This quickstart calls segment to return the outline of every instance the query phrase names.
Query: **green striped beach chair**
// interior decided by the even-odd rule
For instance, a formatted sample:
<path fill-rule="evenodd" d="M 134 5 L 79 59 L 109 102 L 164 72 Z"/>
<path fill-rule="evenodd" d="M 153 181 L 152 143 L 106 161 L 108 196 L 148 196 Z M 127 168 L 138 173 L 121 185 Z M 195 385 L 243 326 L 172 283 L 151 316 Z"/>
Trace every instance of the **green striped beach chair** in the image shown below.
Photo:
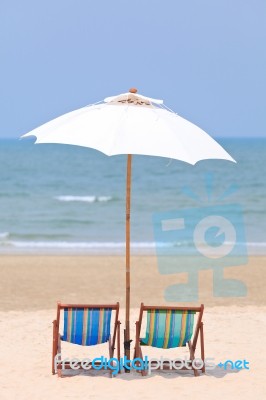
<path fill-rule="evenodd" d="M 62 371 L 64 368 L 71 369 L 70 362 L 62 364 L 61 345 L 62 341 L 84 346 L 91 346 L 108 342 L 109 348 L 109 357 L 112 358 L 114 357 L 115 344 L 117 348 L 117 358 L 120 359 L 120 321 L 118 321 L 119 309 L 119 303 L 112 305 L 95 305 L 73 304 L 61 304 L 60 301 L 57 305 L 57 318 L 53 322 L 53 336 L 52 359 L 52 373 L 57 372 L 60 378 L 62 375 Z M 60 314 L 63 309 L 63 334 L 60 334 L 59 330 L 60 326 Z M 114 312 L 114 324 L 113 335 L 111 335 L 111 319 L 113 310 Z M 81 362 L 78 366 L 82 369 Z"/>
<path fill-rule="evenodd" d="M 197 307 L 183 307 L 151 306 L 146 306 L 142 303 L 141 303 L 139 319 L 136 323 L 136 338 L 134 358 L 139 358 L 143 360 L 142 346 L 150 346 L 163 349 L 167 349 L 188 346 L 190 357 L 187 362 L 187 366 L 179 369 L 192 369 L 195 376 L 198 376 L 198 371 L 201 370 L 203 374 L 205 372 L 204 361 L 204 347 L 203 324 L 202 319 L 203 317 L 204 305 Z M 200 334 L 200 338 L 201 358 L 202 362 L 201 368 L 195 368 L 193 365 L 197 343 Z M 143 316 L 145 311 L 147 315 L 146 334 L 144 338 L 140 338 Z M 162 369 L 169 369 L 169 361 L 162 365 Z M 146 375 L 147 371 L 141 371 L 142 375 Z M 195 321 L 195 314 L 197 314 L 197 320 Z"/>

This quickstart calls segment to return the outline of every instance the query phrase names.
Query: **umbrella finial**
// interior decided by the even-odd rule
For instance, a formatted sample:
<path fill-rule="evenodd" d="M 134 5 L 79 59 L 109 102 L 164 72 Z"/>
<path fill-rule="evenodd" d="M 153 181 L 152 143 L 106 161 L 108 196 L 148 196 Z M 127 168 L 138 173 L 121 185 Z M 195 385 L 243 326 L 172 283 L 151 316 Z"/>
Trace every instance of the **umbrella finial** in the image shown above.
<path fill-rule="evenodd" d="M 137 93 L 138 90 L 135 88 L 130 88 L 129 91 L 131 93 Z"/>

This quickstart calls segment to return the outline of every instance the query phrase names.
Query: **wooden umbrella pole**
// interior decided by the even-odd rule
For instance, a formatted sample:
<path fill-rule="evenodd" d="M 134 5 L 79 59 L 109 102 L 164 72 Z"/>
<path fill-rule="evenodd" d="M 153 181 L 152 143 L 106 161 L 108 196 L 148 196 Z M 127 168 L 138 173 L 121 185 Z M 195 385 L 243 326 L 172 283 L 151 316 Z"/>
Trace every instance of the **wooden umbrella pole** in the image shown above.
<path fill-rule="evenodd" d="M 127 155 L 127 170 L 126 193 L 126 298 L 125 329 L 125 341 L 124 345 L 125 351 L 125 356 L 130 360 L 130 211 L 131 189 L 131 173 L 132 155 Z"/>

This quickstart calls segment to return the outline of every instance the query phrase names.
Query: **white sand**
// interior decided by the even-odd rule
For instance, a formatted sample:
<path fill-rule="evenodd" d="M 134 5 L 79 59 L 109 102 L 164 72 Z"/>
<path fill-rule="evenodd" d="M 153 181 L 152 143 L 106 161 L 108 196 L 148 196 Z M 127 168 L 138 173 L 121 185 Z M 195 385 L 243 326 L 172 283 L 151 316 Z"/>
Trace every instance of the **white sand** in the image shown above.
<path fill-rule="evenodd" d="M 199 275 L 199 297 L 198 304 L 205 303 L 204 325 L 206 357 L 214 357 L 217 364 L 221 361 L 244 359 L 250 362 L 250 370 L 232 371 L 224 371 L 218 367 L 197 378 L 191 372 L 153 372 L 149 377 L 141 377 L 138 373 L 123 374 L 111 379 L 108 372 L 89 371 L 84 375 L 79 374 L 61 379 L 51 373 L 52 321 L 55 317 L 57 300 L 72 303 L 113 303 L 119 301 L 124 308 L 125 300 L 125 290 L 124 257 L 56 256 L 0 256 L 0 358 L 1 362 L 0 377 L 0 400 L 107 399 L 193 399 L 260 400 L 265 398 L 266 389 L 264 367 L 266 355 L 264 342 L 266 335 L 266 297 L 265 284 L 266 280 L 265 257 L 252 257 L 248 265 L 224 269 L 225 278 L 240 279 L 246 284 L 249 293 L 243 298 L 214 298 L 212 291 L 212 271 L 201 271 Z M 133 257 L 131 281 L 132 331 L 131 338 L 135 336 L 134 327 L 140 302 L 147 304 L 166 304 L 163 296 L 164 290 L 169 284 L 186 282 L 186 274 L 160 275 L 158 270 L 155 257 Z M 94 357 L 108 354 L 106 345 L 89 347 L 82 347 L 64 343 L 63 348 L 63 357 Z M 151 358 L 160 356 L 176 358 L 181 356 L 185 349 L 161 351 L 149 347 L 146 352 Z M 123 326 L 124 313 L 121 309 L 120 318 Z"/>
<path fill-rule="evenodd" d="M 108 372 L 100 371 L 89 371 L 82 375 L 78 372 L 73 376 L 68 376 L 61 379 L 51 373 L 51 361 L 52 321 L 55 317 L 55 310 L 29 311 L 6 311 L 0 312 L 0 326 L 1 338 L 0 351 L 1 359 L 0 382 L 0 398 L 8 400 L 16 399 L 23 400 L 84 399 L 113 399 L 117 398 L 136 399 L 216 399 L 249 399 L 257 400 L 265 398 L 266 385 L 264 368 L 266 353 L 263 343 L 266 336 L 266 308 L 257 306 L 239 307 L 235 306 L 207 308 L 204 317 L 206 357 L 215 357 L 216 362 L 228 360 L 246 359 L 250 364 L 250 370 L 232 371 L 225 371 L 218 367 L 202 376 L 194 378 L 193 373 L 184 371 L 178 372 L 153 372 L 149 377 L 142 377 L 135 372 L 128 374 L 123 373 L 111 379 Z M 92 357 L 107 354 L 106 345 L 90 347 L 81 347 L 64 343 L 63 352 L 63 357 L 83 354 L 88 357 Z M 149 348 L 149 354 L 157 357 L 159 353 L 164 356 L 179 357 L 185 350 L 177 349 L 164 352 Z M 132 313 L 132 322 L 137 319 L 138 310 L 134 309 Z M 121 311 L 121 321 L 125 313 Z"/>

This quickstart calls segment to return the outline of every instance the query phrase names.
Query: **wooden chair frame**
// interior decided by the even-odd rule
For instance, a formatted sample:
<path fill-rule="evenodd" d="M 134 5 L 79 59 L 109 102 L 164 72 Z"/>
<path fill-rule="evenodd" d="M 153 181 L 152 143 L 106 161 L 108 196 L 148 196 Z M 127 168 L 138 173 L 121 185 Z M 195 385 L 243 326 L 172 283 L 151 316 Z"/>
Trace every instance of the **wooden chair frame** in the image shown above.
<path fill-rule="evenodd" d="M 134 358 L 139 358 L 143 360 L 143 356 L 141 346 L 140 334 L 143 315 L 144 312 L 150 310 L 171 310 L 188 311 L 192 311 L 198 313 L 198 316 L 192 339 L 188 342 L 188 346 L 190 355 L 190 359 L 188 362 L 193 370 L 195 376 L 199 375 L 198 371 L 201 370 L 205 374 L 205 368 L 204 339 L 203 326 L 202 317 L 203 319 L 204 306 L 202 303 L 200 307 L 179 307 L 157 306 L 146 306 L 141 302 L 139 317 L 139 319 L 136 323 L 136 338 L 134 354 Z M 193 367 L 192 363 L 195 358 L 195 354 L 198 338 L 200 334 L 200 342 L 201 358 L 203 362 L 203 367 L 198 370 Z M 140 372 L 143 376 L 147 375 L 147 371 L 143 370 Z M 169 362 L 168 365 L 163 365 L 163 369 L 169 369 Z M 186 370 L 191 369 L 184 366 L 184 367 L 180 369 Z"/>
<path fill-rule="evenodd" d="M 119 310 L 119 303 L 113 304 L 65 304 L 58 302 L 57 305 L 57 314 L 56 318 L 53 322 L 53 332 L 52 355 L 52 374 L 56 374 L 55 362 L 55 358 L 57 354 L 61 354 L 61 336 L 59 331 L 60 323 L 60 313 L 62 309 L 67 308 L 89 308 L 94 309 L 99 308 L 110 309 L 115 310 L 115 317 L 113 333 L 108 339 L 109 349 L 109 357 L 112 358 L 114 357 L 115 344 L 117 347 L 117 357 L 120 361 L 120 326 L 121 322 L 118 320 Z M 62 373 L 63 367 L 62 363 L 58 359 L 57 370 L 58 377 L 62 377 Z M 70 362 L 64 362 L 64 369 L 71 369 Z M 81 363 L 79 363 L 79 369 L 83 369 Z M 94 365 L 99 365 L 99 362 L 95 362 Z M 110 370 L 111 378 L 112 376 L 112 370 Z"/>

